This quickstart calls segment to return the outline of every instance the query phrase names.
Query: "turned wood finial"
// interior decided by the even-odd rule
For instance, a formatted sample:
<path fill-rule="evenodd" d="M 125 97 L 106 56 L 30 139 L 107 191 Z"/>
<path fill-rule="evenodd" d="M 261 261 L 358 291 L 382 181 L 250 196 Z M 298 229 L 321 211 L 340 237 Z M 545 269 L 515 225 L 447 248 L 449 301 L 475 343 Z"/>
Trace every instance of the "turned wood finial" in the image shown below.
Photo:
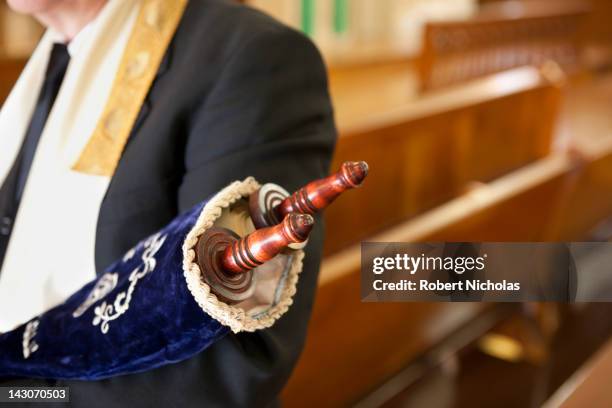
<path fill-rule="evenodd" d="M 314 220 L 312 216 L 305 214 L 294 214 L 287 215 L 281 223 L 271 227 L 260 229 L 239 240 L 234 242 L 226 248 L 222 256 L 221 261 L 223 266 L 228 272 L 240 274 L 255 268 L 263 263 L 272 259 L 291 244 L 301 243 L 306 241 L 314 225 Z"/>
<path fill-rule="evenodd" d="M 315 214 L 325 208 L 346 190 L 358 187 L 362 184 L 368 173 L 368 166 L 366 162 L 345 162 L 337 173 L 330 176 L 310 183 L 291 195 L 279 185 L 269 183 L 264 185 L 249 198 L 249 211 L 253 222 L 257 229 L 277 224 L 288 214 L 293 213 Z"/>
<path fill-rule="evenodd" d="M 279 205 L 273 209 L 278 218 L 281 219 L 288 214 L 296 212 L 307 214 L 315 214 L 328 206 L 339 196 L 347 190 L 361 186 L 368 173 L 368 166 L 366 162 L 362 161 L 358 162 L 347 162 L 343 163 L 339 171 L 332 175 L 326 178 L 311 182 L 290 196 L 284 199 Z"/>
<path fill-rule="evenodd" d="M 203 280 L 209 285 L 212 291 L 222 300 L 229 303 L 237 303 L 246 299 L 252 294 L 253 284 L 252 285 L 253 270 L 258 266 L 272 259 L 291 244 L 306 242 L 314 224 L 314 218 L 308 214 L 291 214 L 284 218 L 282 223 L 271 227 L 260 229 L 242 238 L 229 229 L 214 227 L 209 229 L 201 236 L 196 245 L 196 260 L 200 268 Z"/>

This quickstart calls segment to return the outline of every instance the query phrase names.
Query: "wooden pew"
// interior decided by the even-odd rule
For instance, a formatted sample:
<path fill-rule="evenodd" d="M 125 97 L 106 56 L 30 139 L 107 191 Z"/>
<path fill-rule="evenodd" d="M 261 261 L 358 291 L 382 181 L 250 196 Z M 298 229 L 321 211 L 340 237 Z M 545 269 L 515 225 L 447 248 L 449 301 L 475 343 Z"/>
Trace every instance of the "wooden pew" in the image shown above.
<path fill-rule="evenodd" d="M 610 341 L 577 372 L 544 404 L 544 408 L 561 408 L 602 407 L 609 406 L 612 399 L 612 389 L 609 385 L 609 380 L 612 375 L 612 341 Z"/>
<path fill-rule="evenodd" d="M 567 69 L 574 69 L 578 66 L 582 25 L 589 11 L 584 2 L 520 1 L 507 1 L 484 5 L 480 12 L 470 20 L 429 22 L 426 26 L 420 63 L 421 86 L 425 90 L 437 88 L 465 81 L 469 79 L 525 65 L 539 66 L 549 59 L 555 61 Z"/>
<path fill-rule="evenodd" d="M 330 254 L 373 234 L 419 214 L 461 194 L 472 181 L 486 182 L 545 156 L 549 153 L 561 97 L 561 86 L 546 79 L 534 68 L 524 67 L 480 79 L 463 85 L 432 93 L 387 111 L 360 117 L 345 114 L 338 122 L 340 135 L 333 166 L 337 167 L 345 160 L 366 160 L 371 166 L 371 175 L 363 188 L 340 198 L 326 213 L 327 229 L 326 254 Z"/>
<path fill-rule="evenodd" d="M 318 295 L 304 352 L 282 396 L 287 406 L 345 406 L 354 403 L 374 388 L 409 364 L 436 360 L 485 332 L 504 313 L 496 308 L 508 305 L 421 303 L 362 304 L 358 297 L 360 281 L 360 245 L 356 245 L 324 259 Z M 490 183 L 478 186 L 467 193 L 414 219 L 371 237 L 369 241 L 393 242 L 454 241 L 537 241 L 558 239 L 568 218 L 572 216 L 572 232 L 564 238 L 578 240 L 591 228 L 594 220 L 606 218 L 612 211 L 612 197 L 607 192 L 602 198 L 601 191 L 612 191 L 612 143 L 603 145 L 584 162 L 564 154 L 553 154 Z M 582 192 L 590 192 L 590 197 L 575 201 L 571 198 Z M 593 206 L 590 202 L 603 199 L 604 203 Z"/>

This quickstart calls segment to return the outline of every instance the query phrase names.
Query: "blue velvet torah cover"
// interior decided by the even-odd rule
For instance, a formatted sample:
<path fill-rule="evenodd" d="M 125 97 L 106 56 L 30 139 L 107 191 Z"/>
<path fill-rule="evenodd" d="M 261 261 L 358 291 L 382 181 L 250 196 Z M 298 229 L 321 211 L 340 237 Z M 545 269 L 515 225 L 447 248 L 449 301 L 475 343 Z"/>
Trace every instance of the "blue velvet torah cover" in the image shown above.
<path fill-rule="evenodd" d="M 183 245 L 185 238 L 194 227 L 206 203 L 202 203 L 176 218 L 162 230 L 139 243 L 122 258 L 108 268 L 103 275 L 86 285 L 63 303 L 9 332 L 0 335 L 0 377 L 15 377 L 61 379 L 95 380 L 144 371 L 187 359 L 201 352 L 230 331 L 230 327 L 222 324 L 210 315 L 194 297 L 188 286 L 183 266 Z M 290 303 L 290 299 L 285 308 L 276 314 L 283 314 Z"/>

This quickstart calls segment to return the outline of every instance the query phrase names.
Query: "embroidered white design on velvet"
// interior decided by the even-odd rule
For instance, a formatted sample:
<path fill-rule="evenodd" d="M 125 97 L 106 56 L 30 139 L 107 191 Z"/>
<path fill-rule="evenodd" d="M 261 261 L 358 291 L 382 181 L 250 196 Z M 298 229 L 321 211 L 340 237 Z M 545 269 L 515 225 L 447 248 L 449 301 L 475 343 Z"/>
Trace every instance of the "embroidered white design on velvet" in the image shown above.
<path fill-rule="evenodd" d="M 128 311 L 131 301 L 132 295 L 138 282 L 155 269 L 156 263 L 155 256 L 165 241 L 167 236 L 161 236 L 157 234 L 148 239 L 144 244 L 144 250 L 142 256 L 142 263 L 137 268 L 133 270 L 129 277 L 130 284 L 127 291 L 121 292 L 117 295 L 113 304 L 109 304 L 105 301 L 94 309 L 95 318 L 92 323 L 95 326 L 100 325 L 101 332 L 105 335 L 108 331 L 110 322 L 117 319 Z"/>
<path fill-rule="evenodd" d="M 124 263 L 130 261 L 128 260 L 132 259 L 136 252 L 136 247 L 131 249 L 124 255 L 124 256 L 122 260 Z"/>
<path fill-rule="evenodd" d="M 105 273 L 98 281 L 93 288 L 86 299 L 72 314 L 73 318 L 77 318 L 81 316 L 95 303 L 107 296 L 116 287 L 118 280 L 118 273 Z"/>
<path fill-rule="evenodd" d="M 22 343 L 24 359 L 28 359 L 31 355 L 39 349 L 38 344 L 33 340 L 36 335 L 39 324 L 39 320 L 37 319 L 27 323 L 27 324 L 24 330 Z"/>

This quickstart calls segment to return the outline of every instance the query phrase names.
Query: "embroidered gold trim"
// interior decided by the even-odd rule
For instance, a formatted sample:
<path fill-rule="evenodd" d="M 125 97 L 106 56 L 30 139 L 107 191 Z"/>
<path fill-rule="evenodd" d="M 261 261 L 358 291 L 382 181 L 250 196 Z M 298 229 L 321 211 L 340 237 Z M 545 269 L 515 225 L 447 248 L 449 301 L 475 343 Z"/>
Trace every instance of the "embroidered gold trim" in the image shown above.
<path fill-rule="evenodd" d="M 93 133 L 72 169 L 76 171 L 89 174 L 109 177 L 113 175 L 141 107 L 150 88 L 166 50 L 175 32 L 187 4 L 187 0 L 143 0 L 141 8 L 125 50 L 108 100 L 102 115 Z"/>

